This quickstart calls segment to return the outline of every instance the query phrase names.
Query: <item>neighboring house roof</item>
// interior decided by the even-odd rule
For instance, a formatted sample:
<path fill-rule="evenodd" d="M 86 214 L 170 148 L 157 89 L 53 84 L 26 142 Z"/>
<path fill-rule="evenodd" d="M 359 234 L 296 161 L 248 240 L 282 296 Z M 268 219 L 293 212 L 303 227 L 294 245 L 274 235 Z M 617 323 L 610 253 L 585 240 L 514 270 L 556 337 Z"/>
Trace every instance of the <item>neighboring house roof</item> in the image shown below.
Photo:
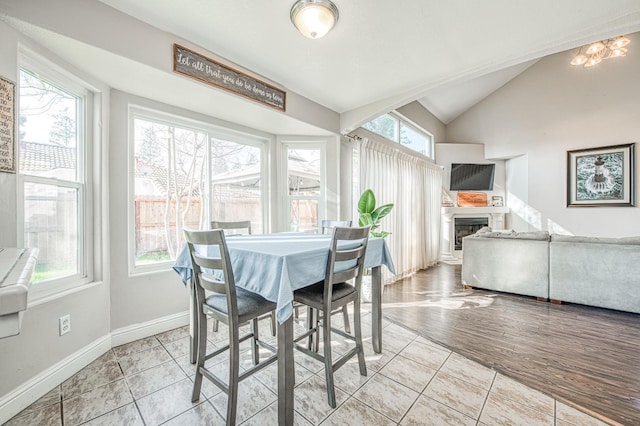
<path fill-rule="evenodd" d="M 136 161 L 135 178 L 151 180 L 156 188 L 163 194 L 167 194 L 167 187 L 171 190 L 170 192 L 175 193 L 175 187 L 176 185 L 180 196 L 187 196 L 191 187 L 192 189 L 192 195 L 197 197 L 200 193 L 200 182 L 198 178 L 194 178 L 192 183 L 188 176 L 179 173 L 169 179 L 167 168 L 143 162 L 139 160 Z"/>
<path fill-rule="evenodd" d="M 34 142 L 20 141 L 20 168 L 24 171 L 45 171 L 57 169 L 76 169 L 76 148 L 53 144 L 46 144 Z"/>
<path fill-rule="evenodd" d="M 76 166 L 76 148 L 53 144 L 46 144 L 34 142 L 20 141 L 20 162 L 22 171 L 40 172 L 59 169 L 67 169 L 74 170 Z M 146 163 L 138 160 L 136 163 L 135 174 L 136 179 L 147 179 L 161 194 L 166 195 L 168 186 L 174 192 L 174 184 L 178 187 L 180 196 L 187 196 L 191 187 L 193 196 L 200 196 L 200 181 L 196 177 L 191 183 L 188 176 L 179 173 L 168 182 L 168 169 L 164 167 Z M 261 173 L 258 163 L 214 176 L 212 180 L 214 184 L 248 185 L 254 187 L 260 181 Z M 317 187 L 317 175 L 304 162 L 294 161 L 289 163 L 291 173 L 302 178 L 305 182 L 310 181 L 308 185 L 302 187 Z"/>

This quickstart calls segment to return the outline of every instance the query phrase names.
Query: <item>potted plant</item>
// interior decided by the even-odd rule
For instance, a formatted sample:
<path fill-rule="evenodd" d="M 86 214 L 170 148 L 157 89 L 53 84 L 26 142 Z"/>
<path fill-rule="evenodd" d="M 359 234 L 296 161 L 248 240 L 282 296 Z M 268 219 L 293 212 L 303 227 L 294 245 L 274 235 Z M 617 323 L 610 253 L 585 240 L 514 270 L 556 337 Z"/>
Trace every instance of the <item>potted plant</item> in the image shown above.
<path fill-rule="evenodd" d="M 358 202 L 359 226 L 371 226 L 370 236 L 384 238 L 390 233 L 386 231 L 375 231 L 378 229 L 380 220 L 390 213 L 394 205 L 391 203 L 376 207 L 376 201 L 374 193 L 371 189 L 366 189 L 362 194 Z"/>
<path fill-rule="evenodd" d="M 359 226 L 371 226 L 370 236 L 384 238 L 391 233 L 390 232 L 377 230 L 381 219 L 390 213 L 394 205 L 391 203 L 376 207 L 376 201 L 374 193 L 371 189 L 367 189 L 362 194 L 358 202 Z M 370 271 L 367 269 L 362 281 L 362 301 L 366 303 L 370 303 L 372 298 L 371 285 L 371 278 Z"/>

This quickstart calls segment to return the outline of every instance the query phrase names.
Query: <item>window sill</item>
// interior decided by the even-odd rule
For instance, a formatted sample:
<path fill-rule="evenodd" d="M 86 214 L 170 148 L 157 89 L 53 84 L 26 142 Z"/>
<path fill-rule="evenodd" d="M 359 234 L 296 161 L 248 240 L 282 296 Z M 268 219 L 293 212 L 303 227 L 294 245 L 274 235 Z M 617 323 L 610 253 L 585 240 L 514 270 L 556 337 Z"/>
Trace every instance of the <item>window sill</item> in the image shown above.
<path fill-rule="evenodd" d="M 92 288 L 104 283 L 100 281 L 84 282 L 72 281 L 74 282 L 54 283 L 41 283 L 33 285 L 30 294 L 27 309 L 44 304 L 48 303 L 57 299 L 66 297 L 72 294 Z"/>

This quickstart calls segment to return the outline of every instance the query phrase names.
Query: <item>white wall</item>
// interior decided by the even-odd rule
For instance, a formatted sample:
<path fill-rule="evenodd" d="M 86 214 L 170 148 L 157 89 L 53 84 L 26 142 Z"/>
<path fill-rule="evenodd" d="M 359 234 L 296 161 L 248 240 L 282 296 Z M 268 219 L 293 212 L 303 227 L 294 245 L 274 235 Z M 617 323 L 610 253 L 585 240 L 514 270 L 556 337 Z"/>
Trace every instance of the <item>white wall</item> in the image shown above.
<path fill-rule="evenodd" d="M 1 356 L 0 371 L 0 398 L 33 377 L 100 338 L 109 335 L 109 287 L 102 282 L 90 287 L 37 306 L 30 305 L 24 315 L 21 332 L 16 336 L 0 339 L 0 352 Z M 67 314 L 71 314 L 71 332 L 59 337 L 58 318 Z"/>
<path fill-rule="evenodd" d="M 173 70 L 173 44 L 177 43 L 202 53 L 215 60 L 261 80 L 266 80 L 252 71 L 204 49 L 200 46 L 138 20 L 96 0 L 57 0 L 53 2 L 45 0 L 2 0 L 0 4 L 0 20 L 6 13 L 12 23 L 27 32 L 42 44 L 54 49 L 70 63 L 102 80 L 107 84 L 122 91 L 249 126 L 274 133 L 316 135 L 338 134 L 340 114 L 286 89 L 286 112 L 282 112 L 228 92 L 176 74 Z M 279 82 L 268 82 L 279 87 Z"/>
<path fill-rule="evenodd" d="M 518 231 L 525 231 L 538 230 L 542 228 L 540 212 L 537 211 L 529 206 L 529 184 L 528 177 L 529 175 L 527 154 L 507 160 L 505 163 L 505 182 L 506 196 L 505 205 L 510 209 L 506 219 L 507 223 L 506 227 Z"/>
<path fill-rule="evenodd" d="M 512 158 L 526 154 L 529 168 L 513 173 L 524 173 L 528 181 L 527 210 L 539 212 L 539 228 L 578 235 L 613 236 L 640 235 L 640 224 L 637 207 L 566 207 L 566 167 L 568 150 L 614 145 L 638 142 L 640 133 L 640 54 L 633 46 L 640 46 L 640 37 L 637 33 L 630 36 L 631 41 L 629 55 L 624 58 L 608 60 L 590 69 L 573 67 L 569 63 L 575 51 L 564 52 L 544 58 L 447 126 L 447 141 L 485 143 L 487 158 Z M 636 188 L 639 179 L 636 173 Z"/>

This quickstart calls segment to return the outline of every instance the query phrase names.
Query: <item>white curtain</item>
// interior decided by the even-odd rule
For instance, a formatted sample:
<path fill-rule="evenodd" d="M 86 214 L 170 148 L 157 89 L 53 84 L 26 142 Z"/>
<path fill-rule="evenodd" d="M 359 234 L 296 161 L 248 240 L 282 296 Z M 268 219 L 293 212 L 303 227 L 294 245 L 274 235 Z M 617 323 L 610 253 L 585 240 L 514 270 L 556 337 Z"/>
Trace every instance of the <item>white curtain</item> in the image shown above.
<path fill-rule="evenodd" d="M 359 187 L 354 194 L 356 200 L 363 191 L 368 188 L 372 189 L 376 197 L 376 205 L 394 203 L 394 207 L 390 214 L 381 220 L 379 230 L 392 232 L 386 238 L 396 271 L 395 277 L 383 268 L 383 282 L 387 284 L 433 265 L 438 261 L 439 253 L 442 180 L 443 169 L 422 156 L 394 143 L 364 138 L 354 140 L 356 145 L 354 152 L 359 172 Z"/>

